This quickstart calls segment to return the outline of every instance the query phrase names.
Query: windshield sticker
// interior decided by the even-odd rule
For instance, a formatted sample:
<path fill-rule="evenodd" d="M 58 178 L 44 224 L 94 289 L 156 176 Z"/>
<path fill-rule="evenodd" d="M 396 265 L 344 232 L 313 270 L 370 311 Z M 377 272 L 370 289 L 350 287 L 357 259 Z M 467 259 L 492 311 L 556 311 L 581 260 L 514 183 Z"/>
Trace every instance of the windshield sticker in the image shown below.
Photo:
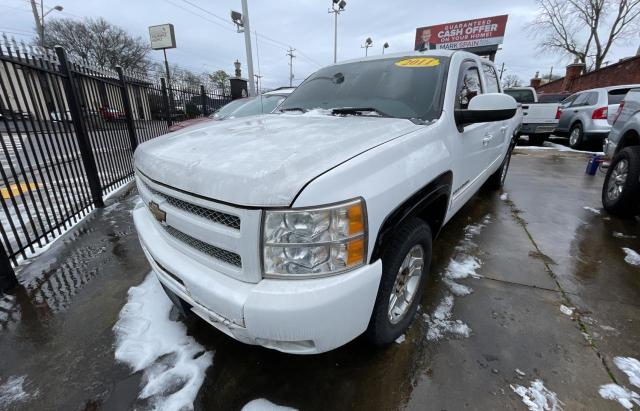
<path fill-rule="evenodd" d="M 440 65 L 440 61 L 438 58 L 426 57 L 418 57 L 416 58 L 406 58 L 395 62 L 395 65 L 401 67 L 432 67 Z"/>

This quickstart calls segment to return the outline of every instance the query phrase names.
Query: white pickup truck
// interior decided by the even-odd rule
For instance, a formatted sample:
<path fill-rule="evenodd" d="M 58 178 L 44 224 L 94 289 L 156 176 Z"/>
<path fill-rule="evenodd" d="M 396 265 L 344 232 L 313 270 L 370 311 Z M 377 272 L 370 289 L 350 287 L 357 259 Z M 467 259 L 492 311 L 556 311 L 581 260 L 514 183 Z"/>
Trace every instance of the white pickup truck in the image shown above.
<path fill-rule="evenodd" d="M 433 241 L 443 226 L 484 184 L 496 189 L 503 185 L 521 116 L 514 99 L 502 93 L 493 63 L 464 51 L 426 51 L 355 60 L 324 67 L 307 78 L 275 113 L 193 126 L 139 145 L 134 158 L 137 185 L 141 199 L 133 214 L 140 241 L 154 272 L 177 307 L 195 314 L 228 335 L 244 343 L 255 344 L 290 353 L 313 354 L 334 349 L 363 334 L 376 345 L 389 344 L 406 331 L 417 310 L 429 270 Z"/>
<path fill-rule="evenodd" d="M 517 87 L 503 90 L 505 93 L 513 97 L 516 101 L 522 105 L 523 117 L 520 135 L 528 135 L 530 144 L 541 145 L 551 135 L 556 128 L 558 123 L 558 109 L 561 98 L 556 102 L 540 103 L 536 90 L 532 87 Z"/>

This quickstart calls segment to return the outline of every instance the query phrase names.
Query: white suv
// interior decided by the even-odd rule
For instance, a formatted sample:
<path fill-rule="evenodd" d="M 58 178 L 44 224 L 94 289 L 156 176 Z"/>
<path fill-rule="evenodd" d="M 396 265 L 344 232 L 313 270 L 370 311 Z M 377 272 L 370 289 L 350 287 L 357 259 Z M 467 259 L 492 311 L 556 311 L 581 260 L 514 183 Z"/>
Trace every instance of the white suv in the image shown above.
<path fill-rule="evenodd" d="M 301 84 L 281 106 L 278 113 L 194 126 L 140 145 L 135 154 L 136 179 L 142 202 L 134 209 L 134 220 L 144 251 L 166 292 L 179 307 L 194 313 L 234 339 L 291 353 L 306 354 L 320 353 L 339 347 L 363 333 L 376 345 L 388 344 L 402 334 L 413 320 L 429 270 L 433 240 L 442 227 L 485 182 L 498 189 L 505 179 L 515 132 L 522 117 L 513 98 L 502 93 L 493 63 L 463 51 L 426 51 L 349 61 L 320 69 Z"/>

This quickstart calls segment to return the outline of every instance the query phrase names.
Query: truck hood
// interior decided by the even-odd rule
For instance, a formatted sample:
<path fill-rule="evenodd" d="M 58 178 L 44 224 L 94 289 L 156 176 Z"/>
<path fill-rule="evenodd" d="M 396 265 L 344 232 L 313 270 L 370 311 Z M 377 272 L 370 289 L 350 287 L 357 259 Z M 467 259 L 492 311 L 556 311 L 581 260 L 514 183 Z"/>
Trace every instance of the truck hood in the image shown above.
<path fill-rule="evenodd" d="M 307 113 L 303 114 L 273 114 L 197 125 L 163 136 L 140 145 L 135 154 L 135 167 L 149 178 L 172 187 L 216 200 L 244 206 L 290 206 L 297 194 L 308 182 L 324 172 L 365 151 L 421 127 L 407 120 L 378 117 L 349 116 L 343 117 L 320 114 Z"/>

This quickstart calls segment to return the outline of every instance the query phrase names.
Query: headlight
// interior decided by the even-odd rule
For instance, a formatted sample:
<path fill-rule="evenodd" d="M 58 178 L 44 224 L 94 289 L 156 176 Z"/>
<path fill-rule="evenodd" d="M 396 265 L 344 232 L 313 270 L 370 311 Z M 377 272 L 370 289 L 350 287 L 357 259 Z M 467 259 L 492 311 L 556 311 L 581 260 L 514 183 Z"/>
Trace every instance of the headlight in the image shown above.
<path fill-rule="evenodd" d="M 366 258 L 366 213 L 364 200 L 358 199 L 335 205 L 309 209 L 301 209 L 265 211 L 263 222 L 263 267 L 265 276 L 282 278 L 315 277 L 336 274 L 363 265 Z"/>

